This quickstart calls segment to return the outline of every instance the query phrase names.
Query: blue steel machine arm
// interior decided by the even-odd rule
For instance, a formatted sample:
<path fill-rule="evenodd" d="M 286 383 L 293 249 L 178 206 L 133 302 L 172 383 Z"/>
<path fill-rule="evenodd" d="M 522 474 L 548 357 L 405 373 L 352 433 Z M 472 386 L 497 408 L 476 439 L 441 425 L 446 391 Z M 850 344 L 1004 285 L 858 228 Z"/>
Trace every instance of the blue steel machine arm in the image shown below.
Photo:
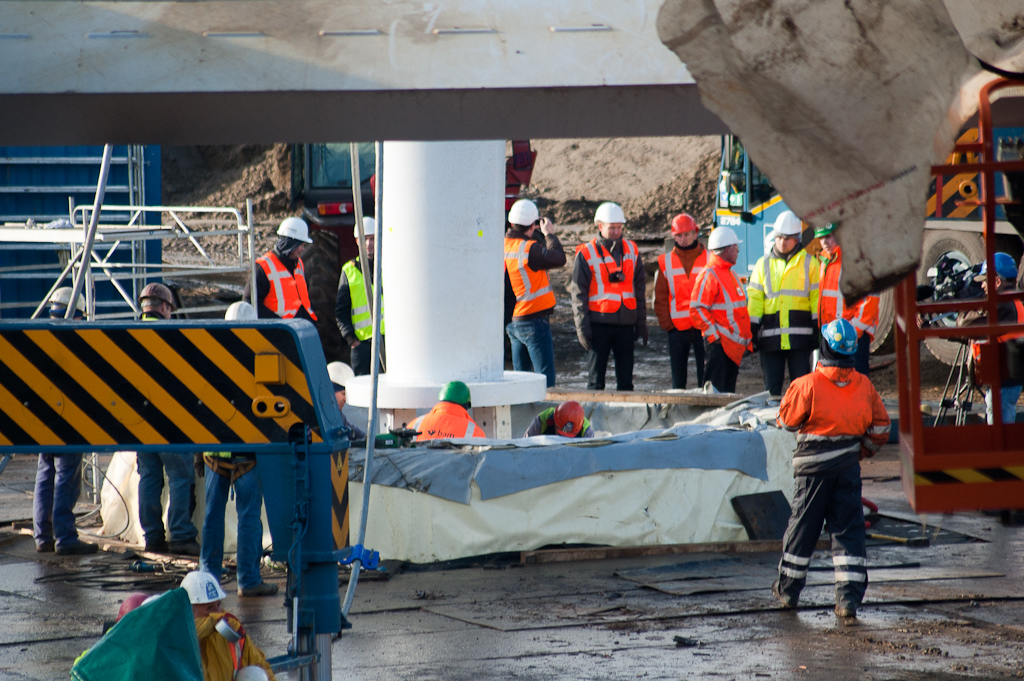
<path fill-rule="evenodd" d="M 276 560 L 288 560 L 288 619 L 293 638 L 289 657 L 273 660 L 277 669 L 311 666 L 316 680 L 330 679 L 330 640 L 348 625 L 341 613 L 337 568 L 339 561 L 359 560 L 369 568 L 379 557 L 360 546 L 336 551 L 332 497 L 332 454 L 347 458 L 348 443 L 316 329 L 306 321 L 262 320 L 250 322 L 196 321 L 72 323 L 46 321 L 0 325 L 0 458 L 13 453 L 114 451 L 124 449 L 159 452 L 256 451 Z"/>

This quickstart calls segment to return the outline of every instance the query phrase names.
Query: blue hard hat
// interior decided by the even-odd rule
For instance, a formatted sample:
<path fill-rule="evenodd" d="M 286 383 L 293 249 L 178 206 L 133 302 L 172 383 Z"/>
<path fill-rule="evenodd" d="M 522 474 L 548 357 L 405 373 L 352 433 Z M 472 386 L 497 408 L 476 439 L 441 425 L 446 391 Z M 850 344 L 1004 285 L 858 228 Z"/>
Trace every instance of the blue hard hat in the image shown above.
<path fill-rule="evenodd" d="M 1012 256 L 1004 252 L 998 252 L 994 254 L 995 270 L 997 275 L 1002 279 L 1008 281 L 1014 281 L 1017 276 L 1017 266 Z M 975 278 L 976 281 L 982 281 L 986 278 L 987 270 L 987 259 L 982 262 L 982 267 L 979 274 Z"/>
<path fill-rule="evenodd" d="M 845 319 L 840 318 L 832 321 L 825 325 L 822 329 L 822 335 L 831 350 L 842 355 L 855 355 L 858 343 L 856 331 L 851 323 Z"/>

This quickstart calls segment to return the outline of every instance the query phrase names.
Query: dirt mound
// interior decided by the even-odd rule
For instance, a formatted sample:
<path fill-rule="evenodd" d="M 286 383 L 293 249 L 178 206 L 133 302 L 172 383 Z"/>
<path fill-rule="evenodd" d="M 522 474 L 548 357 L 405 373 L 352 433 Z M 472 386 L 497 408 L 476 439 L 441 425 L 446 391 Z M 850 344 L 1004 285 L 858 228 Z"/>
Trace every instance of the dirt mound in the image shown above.
<path fill-rule="evenodd" d="M 596 206 L 605 200 L 622 204 L 631 229 L 661 231 L 677 212 L 690 212 L 702 224 L 710 224 L 718 165 L 719 137 L 678 137 L 533 140 L 532 144 L 538 154 L 531 185 L 525 193 L 535 199 L 543 212 L 560 224 L 591 222 Z"/>
<path fill-rule="evenodd" d="M 246 199 L 252 198 L 255 212 L 262 218 L 269 214 L 276 215 L 289 210 L 291 171 L 289 146 L 285 144 L 270 145 L 208 146 L 163 146 L 161 152 L 163 179 L 163 202 L 172 205 L 230 206 L 244 211 Z"/>

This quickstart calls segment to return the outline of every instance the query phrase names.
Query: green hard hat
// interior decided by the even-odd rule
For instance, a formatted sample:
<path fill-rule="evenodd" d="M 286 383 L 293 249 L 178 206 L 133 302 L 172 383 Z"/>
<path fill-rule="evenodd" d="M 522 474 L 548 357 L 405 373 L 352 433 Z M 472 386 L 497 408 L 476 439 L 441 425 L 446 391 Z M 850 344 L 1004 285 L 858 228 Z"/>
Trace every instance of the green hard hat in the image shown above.
<path fill-rule="evenodd" d="M 814 232 L 814 236 L 818 238 L 832 234 L 838 226 L 838 223 L 827 223 L 821 227 L 815 228 Z"/>
<path fill-rule="evenodd" d="M 439 394 L 439 400 L 450 402 L 464 406 L 469 407 L 471 404 L 470 390 L 466 384 L 460 381 L 451 381 L 442 388 Z"/>

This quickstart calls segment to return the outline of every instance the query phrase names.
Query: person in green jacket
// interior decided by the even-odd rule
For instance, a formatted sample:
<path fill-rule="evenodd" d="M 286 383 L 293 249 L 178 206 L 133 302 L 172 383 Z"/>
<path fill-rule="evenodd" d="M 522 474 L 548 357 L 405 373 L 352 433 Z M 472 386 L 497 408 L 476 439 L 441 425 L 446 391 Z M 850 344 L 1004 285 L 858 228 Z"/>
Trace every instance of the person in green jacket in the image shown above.
<path fill-rule="evenodd" d="M 523 437 L 530 437 L 538 435 L 559 435 L 569 438 L 594 438 L 594 432 L 590 423 L 586 417 L 582 405 L 576 401 L 566 401 L 555 407 L 549 408 L 543 411 L 533 420 L 525 433 Z"/>
<path fill-rule="evenodd" d="M 335 309 L 336 322 L 340 332 L 350 349 L 351 355 L 350 363 L 356 376 L 368 375 L 371 371 L 372 305 L 372 300 L 368 299 L 359 257 L 344 264 L 340 278 Z M 372 218 L 366 216 L 363 220 L 369 273 L 373 276 L 374 268 L 374 250 L 376 230 L 376 221 Z M 384 323 L 382 319 L 381 324 L 381 356 L 384 357 Z M 358 229 L 354 229 L 354 236 L 358 240 L 359 236 Z"/>

